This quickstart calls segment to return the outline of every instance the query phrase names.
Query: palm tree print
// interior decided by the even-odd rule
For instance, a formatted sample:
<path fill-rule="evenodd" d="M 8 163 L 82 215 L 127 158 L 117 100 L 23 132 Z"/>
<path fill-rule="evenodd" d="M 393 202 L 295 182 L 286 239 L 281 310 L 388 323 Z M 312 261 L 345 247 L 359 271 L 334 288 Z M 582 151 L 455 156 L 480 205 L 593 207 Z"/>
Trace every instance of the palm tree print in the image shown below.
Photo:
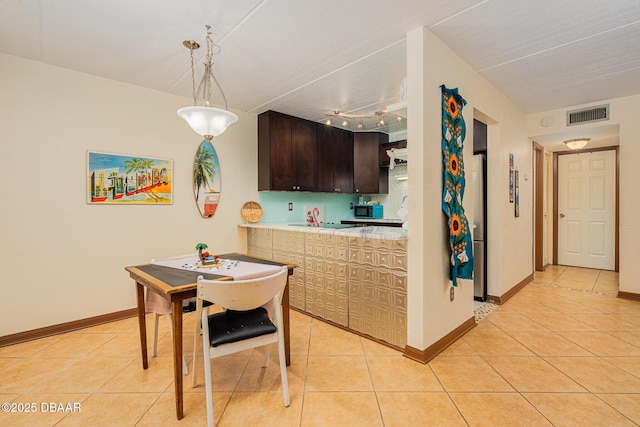
<path fill-rule="evenodd" d="M 149 174 L 148 170 L 151 169 L 154 161 L 150 159 L 146 160 L 135 158 L 130 159 L 126 159 L 124 162 L 126 169 L 126 174 L 129 174 L 133 172 L 137 172 L 139 174 L 144 174 L 144 180 L 146 183 L 144 191 L 150 198 L 157 201 L 161 199 L 161 197 L 153 191 L 151 185 L 152 177 L 148 176 Z"/>
<path fill-rule="evenodd" d="M 196 199 L 197 203 L 201 188 L 210 186 L 213 182 L 215 177 L 214 155 L 204 143 L 200 147 L 196 155 L 193 172 L 193 181 Z"/>

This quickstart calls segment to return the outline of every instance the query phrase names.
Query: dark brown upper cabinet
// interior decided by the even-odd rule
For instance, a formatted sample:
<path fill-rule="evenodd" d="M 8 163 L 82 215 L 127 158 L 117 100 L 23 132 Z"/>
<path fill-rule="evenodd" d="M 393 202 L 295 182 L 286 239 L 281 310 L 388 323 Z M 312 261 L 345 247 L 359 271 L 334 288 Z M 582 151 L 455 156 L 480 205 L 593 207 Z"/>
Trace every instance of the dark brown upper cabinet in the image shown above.
<path fill-rule="evenodd" d="M 378 132 L 359 132 L 354 134 L 354 162 L 353 166 L 354 186 L 354 193 L 376 194 L 383 193 L 388 193 L 388 168 L 381 168 L 379 156 L 382 144 L 388 143 L 389 135 Z"/>
<path fill-rule="evenodd" d="M 258 115 L 258 190 L 305 191 L 317 191 L 317 123 L 273 111 L 268 111 Z"/>
<path fill-rule="evenodd" d="M 323 192 L 348 193 L 353 193 L 353 181 L 354 137 L 352 132 L 326 125 L 319 124 L 317 133 L 318 139 L 318 191 Z"/>
<path fill-rule="evenodd" d="M 388 141 L 388 135 L 378 132 L 364 132 L 356 133 L 273 111 L 268 111 L 258 115 L 258 190 L 327 192 L 335 193 L 375 194 L 388 192 L 388 169 L 380 167 L 382 148 Z"/>

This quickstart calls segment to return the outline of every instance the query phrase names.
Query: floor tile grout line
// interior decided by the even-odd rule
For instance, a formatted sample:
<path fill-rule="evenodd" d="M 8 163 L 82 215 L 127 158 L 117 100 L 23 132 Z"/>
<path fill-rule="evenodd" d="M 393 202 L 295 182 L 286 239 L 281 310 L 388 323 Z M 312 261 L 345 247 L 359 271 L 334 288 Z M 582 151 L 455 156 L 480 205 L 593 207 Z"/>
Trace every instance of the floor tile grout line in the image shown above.
<path fill-rule="evenodd" d="M 369 363 L 369 359 L 362 343 L 362 337 L 358 337 L 360 344 L 362 348 L 365 362 L 367 369 L 367 371 L 376 402 L 376 405 L 378 409 L 378 413 L 383 427 L 385 426 L 384 416 L 383 413 L 378 395 L 378 391 L 376 388 Z"/>
<path fill-rule="evenodd" d="M 635 375 L 603 358 L 607 356 L 601 356 L 596 354 L 570 339 L 566 337 L 559 333 L 561 331 L 554 331 L 549 329 L 550 332 L 554 333 L 591 353 L 594 356 L 558 356 L 561 357 L 593 357 L 614 367 L 632 376 L 638 378 Z M 544 356 L 538 355 L 533 350 L 529 348 L 532 352 L 566 376 L 578 384 L 586 390 L 592 395 L 596 395 L 596 393 L 592 392 L 584 385 L 548 361 L 545 357 L 557 357 L 555 356 Z M 603 333 L 609 335 L 607 331 L 603 331 L 599 328 L 595 331 L 576 331 L 579 332 L 594 332 Z M 579 322 L 584 323 L 569 314 L 561 313 Z M 527 317 L 525 313 L 519 313 Z M 507 330 L 505 332 L 511 336 Z M 516 336 L 511 338 L 513 338 L 517 340 Z M 588 326 L 593 327 L 593 326 L 586 324 Z M 523 342 L 522 345 L 526 346 Z M 608 314 L 606 313 L 600 313 L 603 314 Z M 532 318 L 531 320 L 535 322 Z M 625 341 L 620 340 L 621 342 Z"/>
<path fill-rule="evenodd" d="M 530 401 L 524 393 L 520 393 L 520 394 L 525 401 L 527 401 L 538 413 L 553 426 L 554 425 L 551 419 L 548 418 L 534 403 Z"/>
<path fill-rule="evenodd" d="M 165 392 L 160 392 L 157 397 L 149 406 L 140 416 L 135 422 L 133 425 L 134 427 L 141 423 L 143 419 L 150 412 L 154 406 L 162 397 L 164 393 Z"/>
<path fill-rule="evenodd" d="M 600 394 L 608 394 L 606 393 L 593 393 L 593 396 L 598 399 L 610 408 L 628 420 L 632 423 L 637 425 L 633 420 L 628 417 L 623 413 L 613 406 L 608 402 L 600 397 Z"/>
<path fill-rule="evenodd" d="M 506 334 L 524 346 L 536 356 L 527 356 L 530 357 L 535 357 L 542 360 L 560 373 L 568 378 L 577 384 L 585 390 L 585 393 L 579 393 L 582 394 L 588 394 L 602 401 L 597 394 L 588 389 L 587 387 L 551 363 L 543 356 L 539 355 L 533 350 L 526 346 L 526 344 L 522 343 L 516 338 L 511 336 L 508 331 L 502 331 Z M 539 408 L 525 396 L 524 392 L 522 392 L 496 369 L 487 359 L 487 355 L 479 354 L 479 357 L 492 368 L 495 373 L 499 376 L 508 384 L 526 401 L 544 418 L 551 423 L 551 422 Z M 592 356 L 609 363 L 618 369 L 622 369 L 603 359 L 597 355 Z M 617 410 L 616 411 L 628 419 L 630 419 Z M 555 333 L 557 332 L 549 330 L 550 332 Z M 563 338 L 567 339 L 567 338 L 560 335 Z M 608 403 L 607 406 L 612 407 Z M 548 393 L 546 392 L 538 392 L 541 393 Z M 624 370 L 622 371 L 626 372 L 628 371 Z M 519 313 L 525 315 L 524 313 Z"/>
<path fill-rule="evenodd" d="M 304 413 L 304 406 L 306 402 L 307 385 L 309 366 L 309 358 L 311 351 L 311 345 L 313 330 L 314 319 L 312 317 L 309 322 L 309 337 L 307 345 L 305 360 L 305 367 L 303 376 L 302 399 L 301 405 L 300 412 L 299 426 L 302 426 L 302 422 Z"/>

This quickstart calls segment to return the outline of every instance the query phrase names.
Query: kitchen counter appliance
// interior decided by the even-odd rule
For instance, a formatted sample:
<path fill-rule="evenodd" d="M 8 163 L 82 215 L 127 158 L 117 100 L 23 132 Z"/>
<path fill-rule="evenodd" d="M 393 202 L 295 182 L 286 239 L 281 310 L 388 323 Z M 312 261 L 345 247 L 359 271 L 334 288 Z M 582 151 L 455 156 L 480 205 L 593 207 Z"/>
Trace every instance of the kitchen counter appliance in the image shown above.
<path fill-rule="evenodd" d="M 383 218 L 383 206 L 378 204 L 359 204 L 354 207 L 354 214 L 355 218 L 372 218 L 376 219 Z"/>

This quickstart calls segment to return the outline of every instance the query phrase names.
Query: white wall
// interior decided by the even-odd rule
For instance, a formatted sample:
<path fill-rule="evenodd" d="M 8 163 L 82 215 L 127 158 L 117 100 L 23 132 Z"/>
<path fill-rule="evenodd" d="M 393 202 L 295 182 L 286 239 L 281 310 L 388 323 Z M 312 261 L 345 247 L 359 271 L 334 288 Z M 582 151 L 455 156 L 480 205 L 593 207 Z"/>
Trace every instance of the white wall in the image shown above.
<path fill-rule="evenodd" d="M 463 156 L 469 160 L 473 154 L 473 126 L 474 110 L 480 111 L 495 123 L 489 128 L 488 183 L 488 260 L 489 266 L 488 293 L 499 297 L 532 273 L 532 212 L 531 148 L 526 137 L 524 113 L 487 82 L 428 30 L 420 27 L 407 34 L 408 82 L 408 164 L 409 222 L 408 345 L 418 349 L 425 349 L 473 316 L 473 281 L 461 279 L 454 302 L 449 301 L 449 275 L 448 235 L 445 216 L 441 208 L 442 182 L 441 125 L 441 84 L 458 89 L 467 102 L 462 112 L 468 127 Z M 508 202 L 508 154 L 513 152 L 522 177 L 520 187 L 520 218 L 514 218 L 514 205 Z M 472 223 L 472 180 L 470 170 L 466 169 L 467 185 L 463 202 L 466 214 Z"/>
<path fill-rule="evenodd" d="M 622 98 L 600 101 L 595 104 L 572 106 L 562 109 L 532 114 L 527 117 L 527 132 L 531 137 L 566 132 L 566 111 L 580 108 L 610 103 L 610 121 L 600 122 L 578 126 L 586 128 L 615 125 L 619 125 L 619 158 L 620 199 L 619 212 L 620 217 L 619 246 L 620 260 L 619 283 L 619 291 L 640 294 L 640 262 L 640 247 L 637 243 L 640 236 L 640 223 L 637 218 L 640 210 L 640 181 L 638 177 L 637 169 L 640 158 L 640 121 L 637 116 L 640 106 L 640 96 L 632 96 Z M 544 117 L 551 117 L 553 121 L 552 125 L 548 127 L 541 126 L 540 121 Z M 571 129 L 579 129 L 575 125 Z"/>
<path fill-rule="evenodd" d="M 257 121 L 255 115 L 238 113 L 241 120 L 213 142 L 220 160 L 222 192 L 218 209 L 212 218 L 202 219 L 195 204 L 191 182 L 193 158 L 201 140 L 176 113 L 176 109 L 192 102 L 188 99 L 0 54 L 0 142 L 0 171 L 2 208 L 0 212 L 0 290 L 3 294 L 0 312 L 0 336 L 118 311 L 135 307 L 135 285 L 123 267 L 147 262 L 150 258 L 192 252 L 197 242 L 206 242 L 213 251 L 221 253 L 240 249 L 236 224 L 241 221 L 239 211 L 243 202 L 257 198 Z M 174 159 L 174 204 L 167 206 L 129 205 L 87 205 L 86 200 L 86 150 Z"/>

